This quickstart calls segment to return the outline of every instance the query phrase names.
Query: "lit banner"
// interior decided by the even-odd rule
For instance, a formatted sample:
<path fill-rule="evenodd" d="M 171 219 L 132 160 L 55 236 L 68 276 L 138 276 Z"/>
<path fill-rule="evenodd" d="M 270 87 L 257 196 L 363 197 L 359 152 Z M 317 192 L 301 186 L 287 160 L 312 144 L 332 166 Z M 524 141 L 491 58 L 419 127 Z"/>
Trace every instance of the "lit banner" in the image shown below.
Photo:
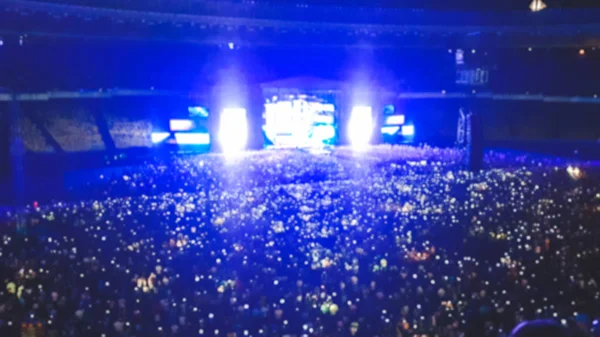
<path fill-rule="evenodd" d="M 177 144 L 182 145 L 206 145 L 210 144 L 210 135 L 207 133 L 181 133 L 177 132 L 179 133 L 175 133 L 175 137 Z"/>
<path fill-rule="evenodd" d="M 392 115 L 394 116 L 389 116 L 385 118 L 384 125 L 403 125 L 405 122 L 405 116 L 403 115 Z"/>
<path fill-rule="evenodd" d="M 172 131 L 188 131 L 193 129 L 196 127 L 194 121 L 187 119 L 171 119 L 169 122 L 171 132 Z"/>
<path fill-rule="evenodd" d="M 320 147 L 332 143 L 336 136 L 335 117 L 334 118 L 335 106 L 331 104 L 313 101 L 303 98 L 291 98 L 291 99 L 265 103 L 265 123 L 263 127 L 266 137 L 272 144 L 272 146 L 280 148 L 293 147 Z"/>

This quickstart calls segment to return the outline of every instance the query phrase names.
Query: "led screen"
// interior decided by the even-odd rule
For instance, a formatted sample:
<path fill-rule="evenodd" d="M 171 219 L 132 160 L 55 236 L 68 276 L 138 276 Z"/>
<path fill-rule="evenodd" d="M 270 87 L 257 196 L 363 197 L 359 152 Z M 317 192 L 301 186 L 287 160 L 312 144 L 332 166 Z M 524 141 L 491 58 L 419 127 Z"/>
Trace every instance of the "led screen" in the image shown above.
<path fill-rule="evenodd" d="M 263 129 L 266 137 L 271 146 L 282 148 L 289 147 L 320 147 L 332 143 L 336 137 L 335 112 L 335 105 L 308 98 L 303 96 L 299 98 L 291 97 L 289 99 L 265 103 L 265 122 Z"/>

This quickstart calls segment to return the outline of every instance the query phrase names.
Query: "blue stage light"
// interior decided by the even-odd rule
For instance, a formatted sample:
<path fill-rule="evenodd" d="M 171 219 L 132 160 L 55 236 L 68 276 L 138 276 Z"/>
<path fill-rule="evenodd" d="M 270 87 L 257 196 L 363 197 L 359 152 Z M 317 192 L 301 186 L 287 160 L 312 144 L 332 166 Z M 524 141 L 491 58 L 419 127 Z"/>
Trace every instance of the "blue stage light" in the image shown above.
<path fill-rule="evenodd" d="M 182 145 L 210 145 L 210 135 L 207 133 L 175 133 L 175 137 L 177 144 Z"/>
<path fill-rule="evenodd" d="M 166 132 L 154 132 L 152 133 L 151 134 L 151 142 L 155 144 L 160 143 L 166 139 L 170 136 L 170 133 Z"/>
<path fill-rule="evenodd" d="M 403 136 L 414 136 L 415 132 L 415 130 L 414 125 L 404 125 L 403 127 L 402 125 L 402 130 L 401 132 Z"/>

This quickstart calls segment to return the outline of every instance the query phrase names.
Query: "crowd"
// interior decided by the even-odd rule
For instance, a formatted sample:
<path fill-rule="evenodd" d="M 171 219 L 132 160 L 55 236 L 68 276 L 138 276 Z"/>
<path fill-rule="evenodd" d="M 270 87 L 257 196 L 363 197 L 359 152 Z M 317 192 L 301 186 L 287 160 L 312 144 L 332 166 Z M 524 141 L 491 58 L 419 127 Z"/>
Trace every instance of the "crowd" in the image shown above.
<path fill-rule="evenodd" d="M 151 147 L 152 145 L 151 139 L 152 125 L 149 120 L 141 119 L 137 120 L 111 114 L 105 114 L 105 118 L 108 125 L 110 134 L 115 144 L 116 148 L 121 149 L 141 147 Z"/>
<path fill-rule="evenodd" d="M 99 150 L 103 150 L 105 146 L 101 136 L 96 122 L 93 116 L 89 111 L 83 110 L 73 110 L 71 111 L 63 111 L 46 115 L 42 114 L 40 117 L 44 125 L 50 134 L 65 152 L 75 152 Z"/>
<path fill-rule="evenodd" d="M 52 117 L 46 116 L 41 116 L 42 124 L 63 150 L 67 152 L 75 152 L 99 150 L 105 149 L 105 145 L 94 117 L 87 111 L 74 111 L 71 113 L 53 114 Z M 108 130 L 116 148 L 123 149 L 145 147 L 151 147 L 151 136 L 152 126 L 150 121 L 145 119 L 132 119 L 107 113 L 104 117 L 106 121 Z M 24 117 L 17 126 L 20 130 L 13 130 L 15 137 L 19 131 L 25 151 L 33 153 L 41 153 L 54 152 L 53 148 L 44 137 L 42 133 L 29 117 Z"/>
<path fill-rule="evenodd" d="M 0 293 L 0 336 L 377 336 L 411 337 L 506 336 L 516 324 L 526 319 L 549 318 L 568 326 L 575 335 L 585 336 L 593 331 L 599 315 L 600 293 L 598 286 L 600 187 L 593 165 L 501 152 L 487 153 L 484 171 L 474 174 L 461 170 L 462 153 L 447 149 L 380 146 L 360 153 L 341 148 L 327 154 L 298 151 L 253 152 L 233 157 L 210 155 L 178 157 L 133 167 L 92 172 L 86 182 L 70 181 L 73 200 L 29 205 L 19 215 L 8 214 L 20 229 L 2 225 L 0 264 L 3 286 Z"/>
<path fill-rule="evenodd" d="M 20 122 L 17 126 L 20 130 L 13 130 L 13 134 L 16 135 L 18 131 L 21 136 L 22 141 L 24 149 L 31 152 L 42 153 L 53 152 L 53 149 L 48 143 L 40 131 L 35 125 L 29 118 L 25 117 Z"/>

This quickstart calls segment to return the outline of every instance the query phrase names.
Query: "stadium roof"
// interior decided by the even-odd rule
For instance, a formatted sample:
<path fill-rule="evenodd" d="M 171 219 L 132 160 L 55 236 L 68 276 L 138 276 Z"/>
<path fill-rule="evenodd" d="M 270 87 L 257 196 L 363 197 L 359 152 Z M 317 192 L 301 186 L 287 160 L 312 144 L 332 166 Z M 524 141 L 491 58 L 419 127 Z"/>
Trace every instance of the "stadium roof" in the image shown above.
<path fill-rule="evenodd" d="M 4 0 L 5 10 L 0 12 L 0 34 L 4 37 L 15 37 L 55 36 L 75 38 L 130 39 L 174 41 L 236 46 L 265 45 L 375 46 L 382 47 L 448 47 L 459 46 L 467 48 L 494 47 L 537 47 L 541 46 L 596 47 L 600 45 L 600 9 L 565 9 L 550 8 L 537 14 L 528 10 L 508 11 L 453 11 L 409 9 L 387 9 L 356 7 L 320 7 L 310 5 L 294 6 L 280 5 L 289 1 L 271 0 L 276 6 L 254 1 L 221 1 L 159 0 L 148 2 L 136 0 L 56 0 L 44 1 Z M 575 0 L 564 3 L 572 5 L 589 3 Z M 517 0 L 499 0 L 495 2 L 513 4 Z M 473 0 L 446 1 L 458 4 Z M 362 0 L 353 0 L 349 3 L 360 5 Z M 406 5 L 415 0 L 408 0 L 399 2 Z M 440 0 L 423 0 L 431 4 Z M 339 0 L 327 1 L 331 5 Z M 530 1 L 518 0 L 526 5 Z M 389 0 L 375 0 L 376 3 Z"/>
<path fill-rule="evenodd" d="M 307 6 L 325 6 L 385 8 L 404 8 L 450 10 L 528 10 L 531 0 L 407 0 L 157 0 L 153 1 L 141 0 L 131 0 L 127 1 L 117 0 L 40 0 L 44 2 L 104 7 L 126 9 L 146 9 L 150 7 L 164 9 L 164 11 L 169 12 L 178 7 L 191 7 L 207 5 L 217 5 L 235 3 L 249 5 L 281 5 L 302 7 Z M 600 1 L 594 0 L 543 0 L 551 8 L 600 8 Z"/>

